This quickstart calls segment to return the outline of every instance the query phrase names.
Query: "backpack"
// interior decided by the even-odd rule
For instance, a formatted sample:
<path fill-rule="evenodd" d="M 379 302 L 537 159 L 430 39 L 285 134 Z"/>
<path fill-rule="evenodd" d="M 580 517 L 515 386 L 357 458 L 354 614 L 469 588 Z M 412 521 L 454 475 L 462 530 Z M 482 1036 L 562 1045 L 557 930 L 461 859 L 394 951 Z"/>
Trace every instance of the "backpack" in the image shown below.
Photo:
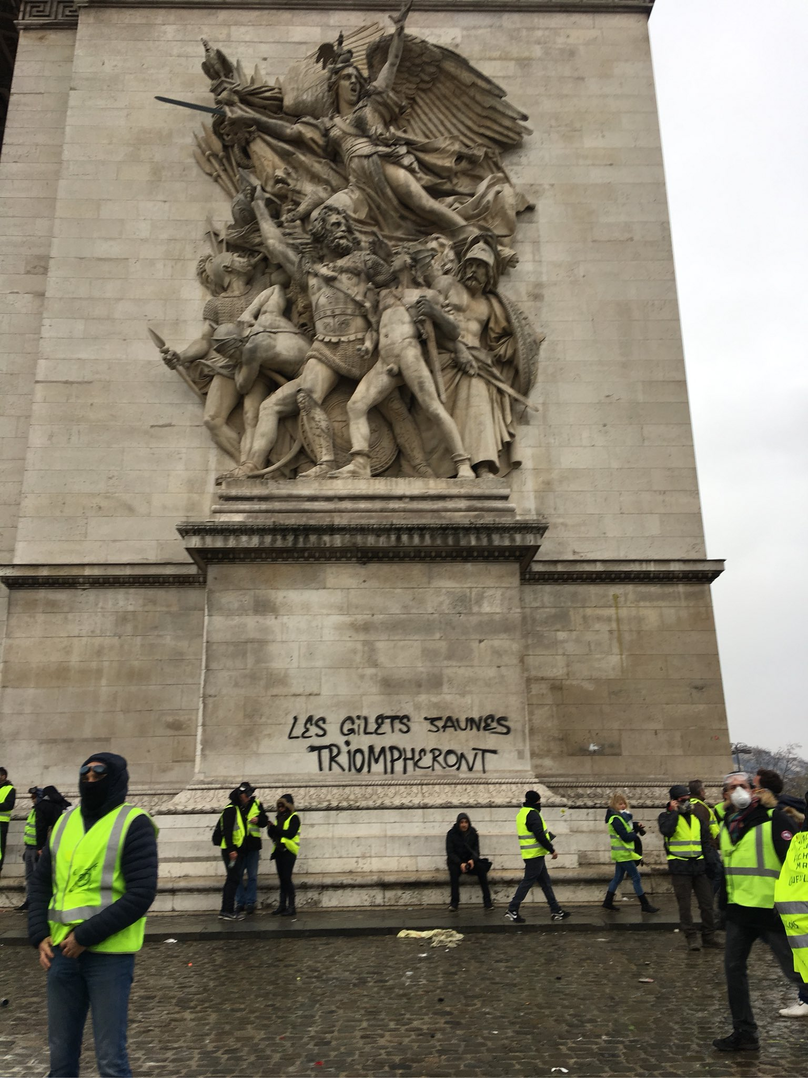
<path fill-rule="evenodd" d="M 214 828 L 211 839 L 213 846 L 218 847 L 221 845 L 224 836 L 222 828 L 222 817 L 220 816 L 215 827 Z"/>

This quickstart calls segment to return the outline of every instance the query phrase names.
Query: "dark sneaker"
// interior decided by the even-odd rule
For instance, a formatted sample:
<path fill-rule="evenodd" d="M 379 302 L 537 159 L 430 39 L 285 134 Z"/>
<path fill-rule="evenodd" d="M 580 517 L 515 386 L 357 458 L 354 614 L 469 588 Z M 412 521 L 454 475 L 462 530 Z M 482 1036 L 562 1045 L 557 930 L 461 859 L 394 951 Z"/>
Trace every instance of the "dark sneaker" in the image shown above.
<path fill-rule="evenodd" d="M 236 921 L 238 917 L 235 912 L 220 912 L 218 916 L 219 920 L 232 921 Z"/>
<path fill-rule="evenodd" d="M 247 916 L 254 914 L 256 908 L 256 904 L 248 904 L 245 909 L 245 912 Z"/>
<path fill-rule="evenodd" d="M 236 921 L 241 921 L 245 920 L 246 916 L 246 912 L 243 910 L 241 910 L 236 912 L 234 917 Z"/>
<path fill-rule="evenodd" d="M 491 902 L 489 903 L 484 904 L 484 909 L 487 910 L 491 910 L 493 909 L 495 905 Z"/>
<path fill-rule="evenodd" d="M 281 916 L 288 917 L 295 919 L 297 914 L 295 908 L 291 908 L 280 912 L 279 913 Z"/>
<path fill-rule="evenodd" d="M 559 910 L 551 913 L 551 921 L 562 921 L 570 917 L 571 913 L 563 910 Z"/>
<path fill-rule="evenodd" d="M 448 910 L 453 913 L 458 911 L 458 906 L 456 905 L 451 904 L 448 906 Z"/>
<path fill-rule="evenodd" d="M 286 914 L 286 908 L 281 908 L 283 907 L 278 906 L 270 912 L 270 916 L 280 916 Z"/>
<path fill-rule="evenodd" d="M 505 917 L 512 922 L 517 923 L 525 923 L 526 921 L 518 912 L 514 912 L 509 909 L 505 913 Z"/>
<path fill-rule="evenodd" d="M 713 1040 L 713 1045 L 717 1050 L 724 1051 L 755 1051 L 759 1050 L 759 1040 L 757 1035 L 745 1035 L 734 1030 L 733 1033 L 727 1037 Z"/>

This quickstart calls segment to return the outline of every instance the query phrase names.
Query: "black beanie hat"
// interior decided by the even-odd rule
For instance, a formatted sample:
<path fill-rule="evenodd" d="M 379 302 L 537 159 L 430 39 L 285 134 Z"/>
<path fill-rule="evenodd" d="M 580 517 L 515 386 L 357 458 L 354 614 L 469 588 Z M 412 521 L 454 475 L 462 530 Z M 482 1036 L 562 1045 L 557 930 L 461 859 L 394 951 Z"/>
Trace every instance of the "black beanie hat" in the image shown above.
<path fill-rule="evenodd" d="M 541 803 L 541 794 L 533 790 L 528 790 L 525 794 L 524 800 L 525 804 L 534 805 Z"/>
<path fill-rule="evenodd" d="M 669 790 L 669 796 L 671 800 L 677 800 L 691 795 L 688 787 L 684 785 L 673 785 Z"/>

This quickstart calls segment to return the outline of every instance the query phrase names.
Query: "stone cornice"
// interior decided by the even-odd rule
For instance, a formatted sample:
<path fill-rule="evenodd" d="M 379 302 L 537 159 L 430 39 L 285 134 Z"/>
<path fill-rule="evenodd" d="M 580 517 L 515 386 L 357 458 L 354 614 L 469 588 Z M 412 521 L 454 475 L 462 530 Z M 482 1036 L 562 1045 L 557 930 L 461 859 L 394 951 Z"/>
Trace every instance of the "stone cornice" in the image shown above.
<path fill-rule="evenodd" d="M 79 12 L 75 0 L 21 0 L 16 26 L 20 29 L 43 29 L 75 28 L 78 23 Z"/>
<path fill-rule="evenodd" d="M 177 527 L 189 554 L 201 568 L 212 563 L 255 562 L 314 562 L 423 561 L 518 562 L 523 571 L 534 558 L 547 527 L 546 522 L 536 521 L 493 523 L 393 523 L 371 524 L 281 523 L 203 521 L 180 523 Z"/>
<path fill-rule="evenodd" d="M 148 8 L 245 9 L 334 11 L 335 0 L 22 0 L 16 25 L 21 29 L 41 29 L 76 28 L 81 8 Z M 655 0 L 419 0 L 418 7 L 420 11 L 488 12 L 505 14 L 513 12 L 538 12 L 603 13 L 611 14 L 630 13 L 650 14 Z M 340 0 L 340 11 L 388 12 L 392 9 L 389 0 Z"/>
<path fill-rule="evenodd" d="M 616 583 L 705 584 L 711 584 L 724 570 L 724 560 L 680 559 L 680 560 L 540 560 L 533 563 L 523 575 L 523 582 L 530 584 L 543 584 L 573 582 Z"/>
<path fill-rule="evenodd" d="M 69 589 L 148 587 L 204 587 L 205 579 L 196 566 L 184 563 L 143 565 L 123 564 L 50 565 L 25 564 L 0 568 L 0 582 L 11 590 L 52 588 Z"/>

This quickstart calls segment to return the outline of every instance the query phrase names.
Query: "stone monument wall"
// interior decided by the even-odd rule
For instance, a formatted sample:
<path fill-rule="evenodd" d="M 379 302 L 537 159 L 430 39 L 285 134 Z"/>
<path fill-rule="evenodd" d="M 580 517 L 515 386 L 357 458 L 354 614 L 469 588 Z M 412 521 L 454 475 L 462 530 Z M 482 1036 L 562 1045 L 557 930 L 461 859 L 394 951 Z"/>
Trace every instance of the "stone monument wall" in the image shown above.
<path fill-rule="evenodd" d="M 89 0 L 77 18 L 56 5 L 54 29 L 25 12 L 0 176 L 4 367 L 0 406 L 5 626 L 0 713 L 4 762 L 22 789 L 40 780 L 71 788 L 78 759 L 103 746 L 126 754 L 137 789 L 169 816 L 185 814 L 201 859 L 206 815 L 241 776 L 306 792 L 322 822 L 322 851 L 360 824 L 368 828 L 369 869 L 400 876 L 399 858 L 436 858 L 428 843 L 419 856 L 420 819 L 469 799 L 500 828 L 525 781 L 558 785 L 558 807 L 593 806 L 613 782 L 716 777 L 728 764 L 728 741 L 709 588 L 722 564 L 706 560 L 694 461 L 644 1 L 520 4 L 416 2 L 407 32 L 455 51 L 500 85 L 533 131 L 503 158 L 511 179 L 536 207 L 521 214 L 513 245 L 520 259 L 500 284 L 544 336 L 530 411 L 518 426 L 522 465 L 503 481 L 369 481 L 367 490 L 329 497 L 309 485 L 259 508 L 255 489 L 213 485 L 228 460 L 213 446 L 193 390 L 161 362 L 146 327 L 180 350 L 198 334 L 207 294 L 194 275 L 208 221 L 229 221 L 229 200 L 194 161 L 192 135 L 201 114 L 157 101 L 154 95 L 209 104 L 199 36 L 273 80 L 342 30 L 386 20 L 380 8 L 313 3 L 136 6 Z M 426 780 L 427 809 L 403 799 L 412 850 L 395 853 L 385 839 L 389 822 L 373 788 L 380 779 Z M 281 526 L 337 528 L 376 528 L 365 549 L 345 536 L 306 555 L 280 536 Z M 312 866 L 347 893 L 348 847 L 339 866 Z M 366 793 L 342 824 L 341 784 Z M 401 524 L 424 529 L 421 539 L 393 536 Z M 172 877 L 196 873 L 178 854 Z M 591 809 L 581 810 L 580 836 L 591 830 Z M 178 851 L 187 839 L 174 820 Z"/>

